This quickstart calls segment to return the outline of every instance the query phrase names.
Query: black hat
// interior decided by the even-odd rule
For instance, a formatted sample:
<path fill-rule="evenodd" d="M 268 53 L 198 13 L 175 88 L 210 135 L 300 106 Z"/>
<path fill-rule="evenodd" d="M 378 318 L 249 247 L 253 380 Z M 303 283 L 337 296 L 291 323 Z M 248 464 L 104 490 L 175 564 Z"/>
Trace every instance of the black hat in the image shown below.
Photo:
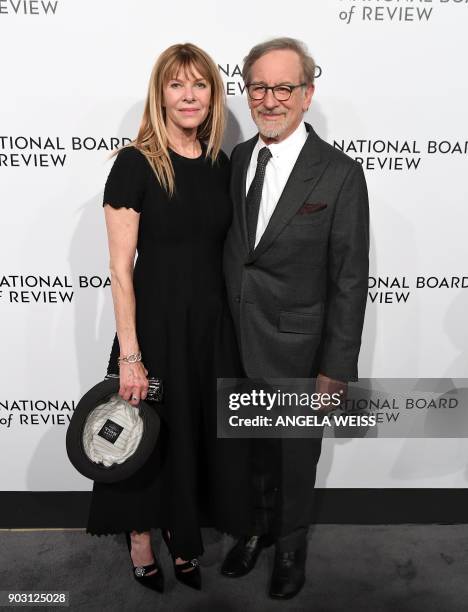
<path fill-rule="evenodd" d="M 106 379 L 92 387 L 79 401 L 69 424 L 66 436 L 66 446 L 68 457 L 75 468 L 84 476 L 98 482 L 110 483 L 126 479 L 144 465 L 155 447 L 160 427 L 160 420 L 156 410 L 142 399 L 136 407 L 118 395 L 119 378 Z"/>

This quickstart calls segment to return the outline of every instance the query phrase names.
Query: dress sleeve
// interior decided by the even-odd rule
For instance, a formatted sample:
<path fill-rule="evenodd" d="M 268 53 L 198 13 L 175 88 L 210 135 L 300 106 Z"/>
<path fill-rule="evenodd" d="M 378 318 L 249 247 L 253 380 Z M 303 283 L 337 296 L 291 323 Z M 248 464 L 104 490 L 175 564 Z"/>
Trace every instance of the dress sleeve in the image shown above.
<path fill-rule="evenodd" d="M 119 208 L 124 207 L 133 209 L 141 214 L 147 174 L 147 163 L 146 159 L 142 153 L 133 147 L 129 147 L 121 150 L 117 155 L 110 171 L 105 185 L 103 201 L 103 206 L 108 204 L 115 208 Z"/>

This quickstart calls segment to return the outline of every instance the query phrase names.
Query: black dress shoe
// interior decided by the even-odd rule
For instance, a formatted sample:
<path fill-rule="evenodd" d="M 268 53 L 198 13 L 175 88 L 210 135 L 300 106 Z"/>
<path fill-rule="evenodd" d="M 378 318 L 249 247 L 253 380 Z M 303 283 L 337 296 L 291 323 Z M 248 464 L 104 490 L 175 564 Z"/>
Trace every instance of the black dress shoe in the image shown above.
<path fill-rule="evenodd" d="M 169 531 L 165 529 L 162 529 L 162 535 L 173 561 L 174 574 L 177 580 L 183 584 L 196 590 L 201 590 L 201 572 L 198 559 L 196 558 L 191 559 L 181 564 L 176 563 L 176 557 L 172 550 Z"/>
<path fill-rule="evenodd" d="M 269 594 L 270 597 L 276 599 L 289 599 L 295 596 L 301 589 L 305 582 L 305 563 L 306 559 L 307 543 L 304 543 L 301 547 L 293 551 L 282 551 L 276 550 L 273 570 Z"/>
<path fill-rule="evenodd" d="M 143 566 L 133 566 L 133 575 L 136 581 L 142 585 L 158 592 L 163 593 L 164 589 L 164 577 L 162 569 L 156 559 L 155 559 L 153 563 Z M 129 532 L 125 532 L 127 546 L 131 557 L 131 537 Z M 156 569 L 157 572 L 150 574 L 148 573 Z"/>
<path fill-rule="evenodd" d="M 231 577 L 239 577 L 248 574 L 254 567 L 262 549 L 272 544 L 273 542 L 272 538 L 268 536 L 245 536 L 238 540 L 228 553 L 221 567 L 221 573 L 226 576 Z"/>

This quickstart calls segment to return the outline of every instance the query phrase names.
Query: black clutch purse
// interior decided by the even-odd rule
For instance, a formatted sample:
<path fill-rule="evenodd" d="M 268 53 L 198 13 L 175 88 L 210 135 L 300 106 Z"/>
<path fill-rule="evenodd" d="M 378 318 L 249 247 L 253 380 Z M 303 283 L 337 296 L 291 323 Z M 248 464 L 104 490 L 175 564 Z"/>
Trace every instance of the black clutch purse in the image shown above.
<path fill-rule="evenodd" d="M 148 380 L 149 385 L 147 395 L 145 401 L 152 401 L 160 403 L 163 401 L 163 381 L 161 378 L 149 377 Z M 119 374 L 107 373 L 103 380 L 115 379 L 119 379 Z"/>

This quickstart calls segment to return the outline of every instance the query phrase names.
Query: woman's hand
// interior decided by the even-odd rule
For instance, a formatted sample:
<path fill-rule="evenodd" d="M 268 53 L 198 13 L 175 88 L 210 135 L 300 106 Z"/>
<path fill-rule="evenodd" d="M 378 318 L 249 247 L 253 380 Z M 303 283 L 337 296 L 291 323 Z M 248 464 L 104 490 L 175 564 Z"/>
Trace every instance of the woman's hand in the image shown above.
<path fill-rule="evenodd" d="M 147 378 L 148 372 L 141 361 L 140 362 L 130 363 L 120 363 L 120 380 L 119 395 L 133 405 L 137 406 L 141 400 L 145 400 L 146 398 L 149 384 Z"/>

